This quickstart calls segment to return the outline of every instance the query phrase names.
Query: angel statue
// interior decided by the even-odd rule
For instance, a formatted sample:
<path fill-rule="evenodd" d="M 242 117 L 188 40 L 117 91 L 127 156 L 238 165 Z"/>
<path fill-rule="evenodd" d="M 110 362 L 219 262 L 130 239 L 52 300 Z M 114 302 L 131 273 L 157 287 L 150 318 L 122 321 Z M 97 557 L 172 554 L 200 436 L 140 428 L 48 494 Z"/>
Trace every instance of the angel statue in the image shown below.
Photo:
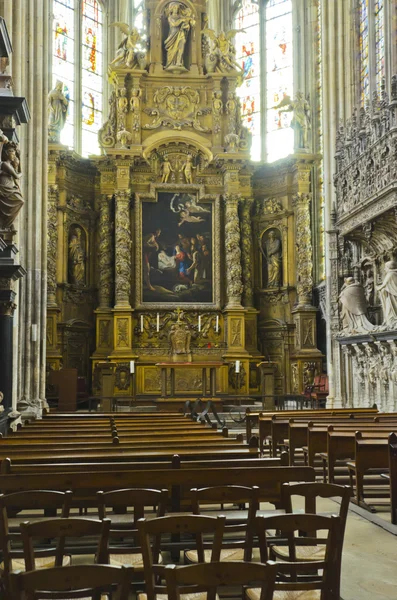
<path fill-rule="evenodd" d="M 280 110 L 280 112 L 293 112 L 293 118 L 291 122 L 291 126 L 297 133 L 297 138 L 298 142 L 296 146 L 299 149 L 308 149 L 308 132 L 311 128 L 311 109 L 308 98 L 306 98 L 302 92 L 298 91 L 293 102 L 287 94 L 283 99 L 274 109 Z"/>
<path fill-rule="evenodd" d="M 128 68 L 132 69 L 135 64 L 137 45 L 141 39 L 140 33 L 137 28 L 131 27 L 127 24 L 122 22 L 114 22 L 111 26 L 117 26 L 125 36 L 123 40 L 120 44 L 117 51 L 116 56 L 110 64 L 111 65 L 122 63 Z"/>
<path fill-rule="evenodd" d="M 226 33 L 222 30 L 217 36 L 214 30 L 206 28 L 202 30 L 202 33 L 208 37 L 213 41 L 213 49 L 211 54 L 216 58 L 215 71 L 223 73 L 234 69 L 243 73 L 243 70 L 236 60 L 236 51 L 234 45 L 231 40 L 234 38 L 237 33 L 245 33 L 244 30 L 237 30 L 233 29 Z"/>

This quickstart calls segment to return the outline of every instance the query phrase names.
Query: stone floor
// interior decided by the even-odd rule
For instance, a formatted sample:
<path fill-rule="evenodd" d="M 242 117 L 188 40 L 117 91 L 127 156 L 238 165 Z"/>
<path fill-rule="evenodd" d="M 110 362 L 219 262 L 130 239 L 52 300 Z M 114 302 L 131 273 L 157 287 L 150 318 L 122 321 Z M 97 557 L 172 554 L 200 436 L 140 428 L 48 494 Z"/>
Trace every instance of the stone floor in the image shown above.
<path fill-rule="evenodd" d="M 343 600 L 397 600 L 397 527 L 395 535 L 371 522 L 351 509 L 348 516 L 343 553 L 341 593 Z M 335 502 L 325 500 L 318 504 L 318 511 L 331 512 L 335 510 Z"/>

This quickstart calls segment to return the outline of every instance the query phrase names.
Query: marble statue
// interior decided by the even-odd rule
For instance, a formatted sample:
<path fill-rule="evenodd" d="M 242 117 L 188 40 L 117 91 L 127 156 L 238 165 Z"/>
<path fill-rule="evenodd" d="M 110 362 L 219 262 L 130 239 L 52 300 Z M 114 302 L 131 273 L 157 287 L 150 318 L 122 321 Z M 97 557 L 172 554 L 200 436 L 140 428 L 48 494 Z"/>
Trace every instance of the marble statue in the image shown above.
<path fill-rule="evenodd" d="M 192 358 L 190 345 L 191 343 L 191 332 L 188 325 L 182 321 L 184 316 L 183 311 L 178 311 L 177 322 L 172 325 L 169 334 L 170 351 L 171 357 L 174 362 L 191 362 Z"/>
<path fill-rule="evenodd" d="M 383 323 L 388 327 L 395 329 L 397 326 L 397 261 L 389 261 L 385 263 L 385 276 L 381 285 L 377 288 L 382 305 L 383 313 Z"/>
<path fill-rule="evenodd" d="M 280 110 L 280 112 L 293 112 L 293 118 L 291 122 L 291 127 L 297 132 L 297 138 L 296 147 L 299 149 L 308 149 L 308 132 L 311 128 L 311 108 L 308 99 L 307 100 L 302 92 L 298 91 L 295 96 L 295 98 L 292 102 L 291 97 L 287 96 L 274 108 Z"/>
<path fill-rule="evenodd" d="M 341 305 L 341 316 L 343 333 L 352 334 L 366 333 L 375 330 L 375 326 L 367 319 L 367 304 L 364 287 L 360 282 L 356 282 L 353 277 L 346 277 L 339 298 Z"/>
<path fill-rule="evenodd" d="M 117 51 L 116 56 L 110 64 L 110 65 L 123 64 L 128 68 L 133 68 L 135 64 L 136 52 L 136 47 L 141 38 L 139 31 L 135 27 L 131 27 L 127 24 L 122 22 L 116 22 L 111 25 L 119 28 L 124 35 L 124 39 L 120 44 Z"/>
<path fill-rule="evenodd" d="M 206 28 L 202 30 L 202 33 L 211 39 L 214 47 L 211 54 L 217 59 L 214 65 L 214 70 L 224 73 L 232 70 L 236 70 L 242 73 L 243 71 L 241 67 L 236 60 L 236 53 L 234 45 L 231 40 L 234 38 L 237 33 L 244 32 L 243 30 L 231 30 L 226 33 L 222 30 L 217 36 L 214 30 Z"/>
<path fill-rule="evenodd" d="M 48 94 L 48 124 L 49 142 L 59 142 L 61 132 L 65 124 L 67 116 L 69 101 L 64 92 L 64 85 L 62 81 L 57 81 L 54 89 Z"/>
<path fill-rule="evenodd" d="M 71 235 L 69 243 L 69 255 L 68 259 L 69 265 L 69 279 L 70 283 L 81 286 L 85 284 L 85 253 L 84 242 L 82 238 L 82 231 L 80 227 L 76 227 Z"/>
<path fill-rule="evenodd" d="M 167 55 L 165 69 L 171 71 L 176 70 L 185 71 L 183 61 L 186 43 L 188 34 L 191 28 L 195 26 L 195 21 L 192 15 L 192 10 L 180 2 L 171 2 L 168 6 L 165 13 L 168 19 L 169 27 L 169 34 L 164 43 L 164 45 Z"/>
<path fill-rule="evenodd" d="M 22 176 L 20 171 L 19 153 L 15 142 L 9 142 L 7 138 L 0 129 L 0 152 L 1 156 L 0 169 L 0 229 L 6 229 L 10 228 L 18 215 L 24 203 L 22 194 L 19 183 Z"/>
<path fill-rule="evenodd" d="M 263 245 L 264 254 L 267 264 L 267 288 L 276 288 L 280 287 L 281 281 L 282 248 L 280 239 L 276 235 L 274 231 L 270 229 L 266 240 Z"/>

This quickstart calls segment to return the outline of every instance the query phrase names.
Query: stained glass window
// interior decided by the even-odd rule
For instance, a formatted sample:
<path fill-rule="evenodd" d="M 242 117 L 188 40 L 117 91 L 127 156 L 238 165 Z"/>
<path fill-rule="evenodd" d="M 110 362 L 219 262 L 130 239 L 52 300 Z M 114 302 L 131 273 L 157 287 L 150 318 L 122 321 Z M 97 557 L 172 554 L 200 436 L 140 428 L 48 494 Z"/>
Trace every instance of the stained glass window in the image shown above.
<path fill-rule="evenodd" d="M 267 134 L 266 138 L 267 158 L 269 162 L 282 158 L 293 152 L 294 146 L 294 132 L 291 127 L 292 114 L 281 109 L 274 108 L 284 101 L 287 105 L 287 100 L 293 97 L 293 60 L 292 37 L 292 0 L 269 0 L 266 4 L 265 18 L 266 22 L 266 76 Z"/>
<path fill-rule="evenodd" d="M 103 99 L 102 94 L 103 60 L 102 51 L 103 46 L 102 37 L 103 33 L 102 28 L 103 22 L 102 10 L 97 0 L 83 0 L 82 5 L 82 74 L 82 154 L 86 155 L 99 152 L 98 139 L 98 132 L 102 124 Z"/>
<path fill-rule="evenodd" d="M 100 3 L 96 0 L 53 0 L 53 88 L 57 80 L 61 80 L 65 86 L 66 93 L 69 99 L 69 106 L 66 124 L 61 134 L 61 143 L 80 152 L 84 156 L 91 154 L 99 153 L 97 133 L 102 124 L 103 98 L 103 12 Z"/>
<path fill-rule="evenodd" d="M 369 55 L 369 0 L 360 0 L 360 16 L 359 25 L 360 29 L 359 33 L 360 51 L 360 78 L 361 100 L 362 107 L 368 103 L 370 94 Z"/>
<path fill-rule="evenodd" d="M 243 70 L 245 78 L 243 84 L 237 91 L 241 103 L 242 113 L 243 125 L 247 127 L 252 136 L 252 140 L 251 155 L 252 159 L 257 161 L 261 159 L 261 133 L 262 133 L 260 108 L 261 103 L 260 82 L 260 39 L 259 16 L 259 8 L 257 3 L 247 0 L 243 0 L 240 9 L 237 14 L 235 24 L 236 29 L 245 31 L 236 35 L 236 57 Z"/>
<path fill-rule="evenodd" d="M 74 131 L 75 115 L 75 0 L 54 0 L 53 5 L 53 44 L 52 71 L 53 75 L 52 88 L 55 87 L 57 80 L 63 81 L 65 87 L 64 91 L 69 100 L 69 108 L 66 123 L 60 138 L 61 143 L 70 147 L 74 147 L 75 129 Z"/>
<path fill-rule="evenodd" d="M 385 48 L 384 25 L 384 0 L 375 0 L 374 6 L 375 12 L 375 62 L 376 88 L 379 96 L 381 92 L 382 81 L 385 75 Z"/>

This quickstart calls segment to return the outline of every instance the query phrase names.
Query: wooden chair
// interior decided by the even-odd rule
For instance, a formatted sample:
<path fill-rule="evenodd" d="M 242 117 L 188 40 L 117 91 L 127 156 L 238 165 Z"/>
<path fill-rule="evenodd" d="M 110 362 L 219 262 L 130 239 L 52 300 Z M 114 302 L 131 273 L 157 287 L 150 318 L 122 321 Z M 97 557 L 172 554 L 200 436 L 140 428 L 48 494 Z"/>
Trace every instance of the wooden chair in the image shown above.
<path fill-rule="evenodd" d="M 132 568 L 103 565 L 77 565 L 79 566 L 58 567 L 24 573 L 15 573 L 11 574 L 12 600 L 24 600 L 39 599 L 43 597 L 52 599 L 65 598 L 65 593 L 70 592 L 70 597 L 83 600 L 99 599 L 128 600 L 133 570 Z M 117 585 L 116 592 L 111 590 Z M 101 594 L 106 591 L 106 595 Z"/>
<path fill-rule="evenodd" d="M 181 594 L 194 593 L 194 599 L 204 597 L 208 600 L 215 600 L 217 588 L 221 586 L 239 586 L 260 585 L 254 589 L 259 600 L 272 600 L 274 584 L 276 575 L 275 565 L 271 561 L 267 564 L 251 563 L 240 561 L 231 561 L 229 562 L 216 562 L 178 567 L 174 565 L 168 565 L 165 569 L 166 588 L 169 600 L 180 600 Z M 238 598 L 244 598 L 243 594 L 239 594 Z"/>
<path fill-rule="evenodd" d="M 0 568 L 2 576 L 2 583 L 6 591 L 9 590 L 9 576 L 12 571 L 25 571 L 25 566 L 24 555 L 21 542 L 21 533 L 19 527 L 11 527 L 10 518 L 23 510 L 35 510 L 35 518 L 40 518 L 40 514 L 45 513 L 51 513 L 55 514 L 60 510 L 61 516 L 65 518 L 69 516 L 72 498 L 72 492 L 45 491 L 39 490 L 32 490 L 28 492 L 17 492 L 5 495 L 0 494 L 0 545 L 3 558 Z M 54 555 L 45 557 L 37 561 L 37 568 L 41 569 L 55 566 Z M 69 563 L 69 559 L 65 557 L 65 564 Z"/>
<path fill-rule="evenodd" d="M 223 505 L 228 504 L 240 505 L 248 503 L 248 518 L 242 517 L 240 522 L 238 522 L 238 513 L 236 516 L 237 523 L 225 525 L 225 534 L 236 534 L 230 537 L 226 542 L 224 538 L 220 559 L 221 561 L 246 560 L 247 556 L 246 540 L 247 528 L 248 525 L 256 515 L 256 512 L 259 508 L 259 488 L 256 486 L 251 487 L 239 486 L 215 486 L 201 489 L 195 488 L 191 490 L 192 500 L 192 512 L 197 515 L 200 514 L 203 505 L 221 505 L 223 511 Z M 188 562 L 194 563 L 199 562 L 198 555 L 196 550 L 188 550 L 185 555 Z M 205 556 L 205 562 L 209 562 L 210 550 L 206 550 L 204 554 Z"/>
<path fill-rule="evenodd" d="M 341 533 L 341 518 L 334 515 L 330 517 L 310 514 L 298 514 L 294 513 L 269 517 L 256 517 L 250 530 L 249 542 L 253 545 L 253 540 L 258 537 L 261 563 L 266 563 L 271 555 L 272 545 L 269 539 L 269 530 L 276 530 L 286 539 L 288 551 L 287 562 L 276 562 L 277 576 L 273 600 L 280 600 L 339 600 L 340 578 L 340 559 L 342 542 Z M 311 547 L 318 545 L 325 545 L 325 558 L 317 560 L 307 560 L 298 557 L 303 553 L 302 548 L 309 547 L 312 555 Z M 259 600 L 259 590 L 251 589 L 247 591 L 248 600 Z M 316 535 L 321 531 L 322 535 Z"/>
<path fill-rule="evenodd" d="M 26 571 L 32 571 L 36 569 L 37 562 L 44 557 L 55 555 L 55 567 L 59 567 L 65 564 L 66 542 L 67 538 L 72 539 L 86 537 L 94 537 L 98 539 L 98 544 L 95 556 L 95 562 L 99 564 L 107 564 L 108 560 L 108 546 L 110 527 L 110 519 L 96 520 L 77 517 L 74 518 L 48 519 L 33 523 L 26 522 L 20 524 L 26 568 Z M 50 548 L 47 542 L 44 548 L 42 546 L 34 547 L 34 539 L 56 541 L 56 545 Z M 74 551 L 69 549 L 69 554 Z"/>
<path fill-rule="evenodd" d="M 144 566 L 144 573 L 146 585 L 146 594 L 139 594 L 139 600 L 155 600 L 157 595 L 166 593 L 165 586 L 161 584 L 161 578 L 164 574 L 164 567 L 161 563 L 161 552 L 164 547 L 163 542 L 164 536 L 167 536 L 168 548 L 170 547 L 169 537 L 171 536 L 171 547 L 176 548 L 178 552 L 184 548 L 184 544 L 191 544 L 190 540 L 182 539 L 187 536 L 194 536 L 199 561 L 204 563 L 205 549 L 204 535 L 211 536 L 209 561 L 219 561 L 225 524 L 225 516 L 219 516 L 215 517 L 194 515 L 171 515 L 149 520 L 142 519 L 137 523 L 140 534 Z"/>
<path fill-rule="evenodd" d="M 102 520 L 109 516 L 109 507 L 113 508 L 110 533 L 110 543 L 115 542 L 109 549 L 109 564 L 117 566 L 126 565 L 133 566 L 136 571 L 143 571 L 143 560 L 137 527 L 138 520 L 145 517 L 145 509 L 156 507 L 156 517 L 164 516 L 168 497 L 168 490 L 136 489 L 124 489 L 107 492 L 101 491 L 97 493 L 99 516 Z M 132 512 L 128 512 L 128 507 L 132 507 Z"/>

